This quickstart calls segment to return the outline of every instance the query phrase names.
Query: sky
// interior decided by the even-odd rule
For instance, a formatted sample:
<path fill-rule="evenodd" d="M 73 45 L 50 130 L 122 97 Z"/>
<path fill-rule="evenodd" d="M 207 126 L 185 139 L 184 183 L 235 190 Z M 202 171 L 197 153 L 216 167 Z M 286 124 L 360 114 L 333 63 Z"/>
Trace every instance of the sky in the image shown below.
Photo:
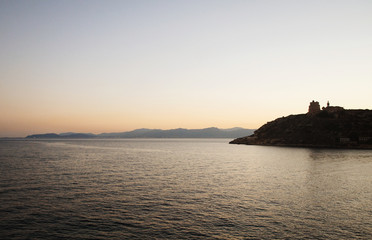
<path fill-rule="evenodd" d="M 0 0 L 0 137 L 23 137 L 30 134 L 54 132 L 89 132 L 94 133 L 127 131 L 139 128 L 153 128 L 162 129 L 185 128 L 193 129 L 211 127 L 227 128 L 240 127 L 254 129 L 279 117 L 307 112 L 309 101 L 316 100 L 324 107 L 329 100 L 331 105 L 342 106 L 347 109 L 372 109 L 372 0 L 223 0 L 143 0 L 121 1 L 67 0 L 62 1 L 26 0 Z"/>

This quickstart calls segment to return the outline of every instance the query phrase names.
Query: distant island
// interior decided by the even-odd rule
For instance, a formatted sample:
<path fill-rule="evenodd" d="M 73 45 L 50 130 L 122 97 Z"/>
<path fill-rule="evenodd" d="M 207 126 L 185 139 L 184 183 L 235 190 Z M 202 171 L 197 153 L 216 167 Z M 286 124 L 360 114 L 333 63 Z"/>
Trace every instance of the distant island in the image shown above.
<path fill-rule="evenodd" d="M 237 138 L 229 143 L 234 144 L 261 145 L 274 146 L 309 147 L 342 148 L 372 149 L 372 110 L 347 110 L 342 107 L 336 106 L 330 106 L 328 102 L 326 107 L 320 108 L 319 102 L 313 100 L 309 106 L 308 112 L 305 114 L 291 115 L 286 117 L 282 117 L 267 123 L 254 132 L 254 134 L 245 137 Z"/>
<path fill-rule="evenodd" d="M 255 131 L 252 129 L 246 129 L 237 127 L 228 129 L 222 129 L 211 127 L 212 128 L 198 129 L 184 129 L 182 128 L 166 130 L 154 129 L 138 129 L 131 131 L 126 132 L 94 134 L 90 133 L 72 133 L 74 132 L 55 134 L 57 133 L 36 134 L 30 135 L 25 138 L 30 139 L 61 139 L 72 138 L 76 139 L 81 138 L 232 138 L 236 138 L 252 134 Z"/>

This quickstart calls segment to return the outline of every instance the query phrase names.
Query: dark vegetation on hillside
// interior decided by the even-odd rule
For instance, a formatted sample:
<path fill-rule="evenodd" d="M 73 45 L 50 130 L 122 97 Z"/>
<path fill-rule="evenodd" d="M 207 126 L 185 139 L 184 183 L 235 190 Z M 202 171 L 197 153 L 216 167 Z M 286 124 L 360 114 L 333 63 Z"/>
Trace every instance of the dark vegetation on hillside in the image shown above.
<path fill-rule="evenodd" d="M 260 145 L 294 146 L 315 147 L 358 148 L 372 148 L 372 110 L 342 110 L 334 112 L 323 110 L 315 114 L 306 114 L 292 115 L 285 117 L 279 118 L 264 125 L 254 132 L 251 136 L 236 139 L 229 143 L 237 144 Z"/>

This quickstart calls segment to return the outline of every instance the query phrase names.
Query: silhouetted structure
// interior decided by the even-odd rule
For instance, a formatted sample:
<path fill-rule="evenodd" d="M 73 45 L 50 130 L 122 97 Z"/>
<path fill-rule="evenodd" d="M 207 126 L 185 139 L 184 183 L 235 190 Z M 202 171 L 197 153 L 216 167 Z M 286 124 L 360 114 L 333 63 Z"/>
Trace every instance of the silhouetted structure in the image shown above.
<path fill-rule="evenodd" d="M 344 110 L 344 108 L 339 106 L 330 106 L 330 104 L 328 100 L 327 103 L 327 107 L 323 107 L 322 110 L 324 110 L 328 112 L 329 113 L 334 113 L 339 112 Z"/>
<path fill-rule="evenodd" d="M 315 114 L 319 112 L 320 112 L 320 107 L 319 102 L 316 101 L 316 103 L 313 99 L 312 103 L 311 101 L 309 106 L 308 113 L 309 114 Z"/>

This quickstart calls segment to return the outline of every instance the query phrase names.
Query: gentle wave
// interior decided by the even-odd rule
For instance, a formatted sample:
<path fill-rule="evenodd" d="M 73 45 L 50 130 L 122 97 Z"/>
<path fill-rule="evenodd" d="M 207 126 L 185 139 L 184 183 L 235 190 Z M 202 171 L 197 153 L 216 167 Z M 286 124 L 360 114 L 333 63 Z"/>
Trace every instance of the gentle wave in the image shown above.
<path fill-rule="evenodd" d="M 0 239 L 59 239 L 63 238 L 82 239 L 354 239 L 372 239 L 372 191 L 370 187 L 372 182 L 372 151 L 305 149 L 229 145 L 227 140 L 206 139 L 202 140 L 143 140 L 96 140 L 0 141 Z"/>

